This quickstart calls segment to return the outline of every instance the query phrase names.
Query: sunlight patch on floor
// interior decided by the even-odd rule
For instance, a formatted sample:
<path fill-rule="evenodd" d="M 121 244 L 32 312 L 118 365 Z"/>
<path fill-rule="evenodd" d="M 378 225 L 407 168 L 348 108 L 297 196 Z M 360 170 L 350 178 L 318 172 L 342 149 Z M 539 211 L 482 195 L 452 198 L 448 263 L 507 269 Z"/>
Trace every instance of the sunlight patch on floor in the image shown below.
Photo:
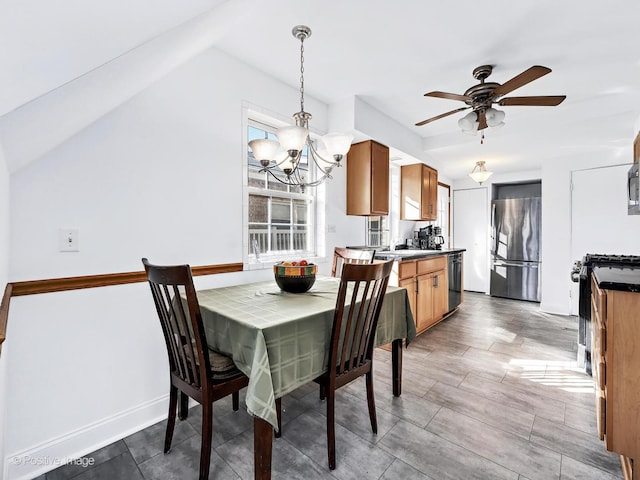
<path fill-rule="evenodd" d="M 501 327 L 493 327 L 490 332 L 497 337 L 501 341 L 507 343 L 511 343 L 517 338 L 517 334 L 506 329 Z"/>
<path fill-rule="evenodd" d="M 558 360 L 560 361 L 546 360 L 522 359 L 512 359 L 509 363 L 510 367 L 515 367 L 521 371 L 518 377 L 532 382 L 574 393 L 594 393 L 593 379 L 577 368 L 575 361 Z"/>

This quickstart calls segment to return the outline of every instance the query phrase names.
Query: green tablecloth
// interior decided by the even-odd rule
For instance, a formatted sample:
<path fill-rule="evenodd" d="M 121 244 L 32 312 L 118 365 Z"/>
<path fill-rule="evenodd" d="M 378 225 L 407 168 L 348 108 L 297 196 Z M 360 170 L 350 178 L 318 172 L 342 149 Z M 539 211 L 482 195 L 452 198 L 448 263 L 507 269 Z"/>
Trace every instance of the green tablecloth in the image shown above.
<path fill-rule="evenodd" d="M 198 296 L 208 343 L 212 349 L 231 356 L 238 367 L 250 378 L 246 396 L 246 405 L 249 413 L 260 417 L 277 427 L 275 400 L 317 377 L 326 370 L 332 322 L 340 278 L 318 276 L 312 290 L 302 294 L 293 294 L 281 292 L 274 281 L 255 283 L 198 291 Z M 409 305 L 406 289 L 389 286 L 385 296 L 376 336 L 376 345 L 383 345 L 398 339 L 406 339 L 408 344 L 416 335 L 415 325 Z"/>

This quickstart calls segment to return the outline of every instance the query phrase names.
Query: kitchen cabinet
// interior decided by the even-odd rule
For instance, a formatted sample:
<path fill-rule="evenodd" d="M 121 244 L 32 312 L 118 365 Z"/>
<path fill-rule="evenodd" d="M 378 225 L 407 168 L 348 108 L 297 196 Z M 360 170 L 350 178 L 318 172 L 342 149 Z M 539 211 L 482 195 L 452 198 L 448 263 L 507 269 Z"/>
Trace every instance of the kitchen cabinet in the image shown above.
<path fill-rule="evenodd" d="M 360 142 L 352 145 L 347 155 L 346 170 L 347 178 L 346 185 L 347 215 L 360 215 L 364 216 L 389 214 L 389 148 L 386 146 L 372 140 Z"/>
<path fill-rule="evenodd" d="M 398 262 L 397 285 L 407 288 L 410 305 L 416 324 L 416 330 L 418 334 L 423 332 L 443 319 L 448 312 L 448 288 L 447 255 L 438 255 L 429 258 Z"/>
<path fill-rule="evenodd" d="M 437 198 L 438 174 L 436 170 L 419 162 L 418 164 L 406 165 L 401 167 L 401 209 L 400 216 L 402 220 L 427 221 L 432 221 L 437 219 Z"/>
<path fill-rule="evenodd" d="M 417 286 L 415 276 L 410 278 L 406 278 L 398 281 L 398 286 L 406 288 L 409 300 L 410 308 L 414 317 L 414 322 L 416 318 L 415 314 L 416 310 L 416 298 Z"/>
<path fill-rule="evenodd" d="M 448 311 L 448 291 L 447 256 L 438 256 L 438 257 L 420 260 L 417 260 L 417 306 L 418 316 L 420 320 L 417 330 L 421 331 L 425 330 L 441 320 Z"/>
<path fill-rule="evenodd" d="M 634 461 L 640 454 L 640 442 L 638 436 L 640 429 L 640 357 L 637 353 L 640 349 L 640 293 L 605 289 L 600 287 L 595 277 L 596 273 L 592 278 L 591 319 L 592 349 L 592 369 L 595 383 L 596 397 L 596 414 L 597 428 L 600 439 L 605 441 L 606 449 L 621 454 L 621 462 L 626 480 L 640 478 L 639 467 L 634 468 Z"/>

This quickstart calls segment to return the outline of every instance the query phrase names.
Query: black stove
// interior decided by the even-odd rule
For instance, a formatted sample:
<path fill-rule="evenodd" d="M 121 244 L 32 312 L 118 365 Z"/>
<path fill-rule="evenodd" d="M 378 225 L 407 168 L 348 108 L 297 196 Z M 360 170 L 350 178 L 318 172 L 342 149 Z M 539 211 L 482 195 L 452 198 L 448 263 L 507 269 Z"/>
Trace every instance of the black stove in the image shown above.
<path fill-rule="evenodd" d="M 590 342 L 591 336 L 591 275 L 594 267 L 619 267 L 640 268 L 640 256 L 630 255 L 586 254 L 581 261 L 576 261 L 571 272 L 571 278 L 574 282 L 579 283 L 579 305 L 578 360 L 578 366 L 584 366 L 586 372 L 590 375 L 592 374 L 591 365 L 591 346 Z"/>

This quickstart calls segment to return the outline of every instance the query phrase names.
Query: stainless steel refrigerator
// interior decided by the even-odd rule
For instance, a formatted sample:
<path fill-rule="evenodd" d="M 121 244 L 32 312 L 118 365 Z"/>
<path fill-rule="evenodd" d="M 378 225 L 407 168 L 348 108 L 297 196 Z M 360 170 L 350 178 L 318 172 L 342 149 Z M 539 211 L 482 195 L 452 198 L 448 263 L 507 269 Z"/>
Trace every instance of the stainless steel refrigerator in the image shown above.
<path fill-rule="evenodd" d="M 541 197 L 492 200 L 491 266 L 490 295 L 522 300 L 540 302 L 540 294 Z"/>

